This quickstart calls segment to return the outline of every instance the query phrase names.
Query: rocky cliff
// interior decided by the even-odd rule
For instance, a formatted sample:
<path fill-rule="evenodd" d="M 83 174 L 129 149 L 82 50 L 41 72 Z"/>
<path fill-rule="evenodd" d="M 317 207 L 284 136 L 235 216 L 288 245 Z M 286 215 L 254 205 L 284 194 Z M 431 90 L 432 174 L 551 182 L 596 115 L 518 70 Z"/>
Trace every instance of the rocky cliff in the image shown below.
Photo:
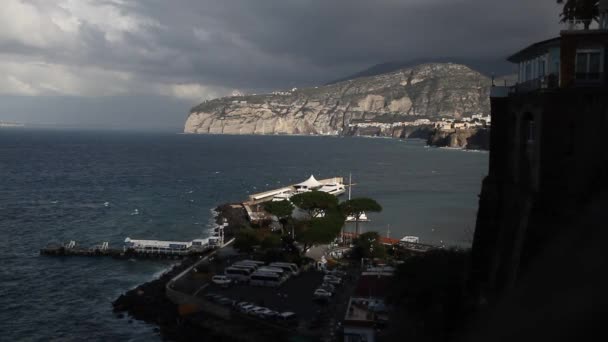
<path fill-rule="evenodd" d="M 226 97 L 207 101 L 193 108 L 185 124 L 184 133 L 223 134 L 345 134 L 349 129 L 348 125 L 354 122 L 374 121 L 383 122 L 395 122 L 418 118 L 459 118 L 476 114 L 488 114 L 490 81 L 487 77 L 463 65 L 443 63 L 421 65 L 375 76 L 358 78 L 329 85 L 268 94 Z"/>
<path fill-rule="evenodd" d="M 490 134 L 490 130 L 487 128 L 463 128 L 465 129 L 442 130 L 436 130 L 430 134 L 427 140 L 427 144 L 430 146 L 442 147 L 459 148 L 482 150 L 489 150 Z"/>

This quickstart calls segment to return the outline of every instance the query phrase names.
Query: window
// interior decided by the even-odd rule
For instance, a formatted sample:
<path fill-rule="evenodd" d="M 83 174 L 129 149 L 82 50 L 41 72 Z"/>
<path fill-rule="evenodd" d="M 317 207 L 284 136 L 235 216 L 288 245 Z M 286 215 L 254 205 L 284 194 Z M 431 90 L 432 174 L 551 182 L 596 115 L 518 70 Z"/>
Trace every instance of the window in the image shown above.
<path fill-rule="evenodd" d="M 576 80 L 599 80 L 602 71 L 601 54 L 599 50 L 583 50 L 576 53 Z"/>
<path fill-rule="evenodd" d="M 539 77 L 541 77 L 545 76 L 545 61 L 546 60 L 542 59 L 540 60 L 539 61 Z"/>
<path fill-rule="evenodd" d="M 529 144 L 535 143 L 534 142 L 536 138 L 536 130 L 535 123 L 533 120 L 529 120 L 527 123 L 528 127 L 527 142 Z"/>

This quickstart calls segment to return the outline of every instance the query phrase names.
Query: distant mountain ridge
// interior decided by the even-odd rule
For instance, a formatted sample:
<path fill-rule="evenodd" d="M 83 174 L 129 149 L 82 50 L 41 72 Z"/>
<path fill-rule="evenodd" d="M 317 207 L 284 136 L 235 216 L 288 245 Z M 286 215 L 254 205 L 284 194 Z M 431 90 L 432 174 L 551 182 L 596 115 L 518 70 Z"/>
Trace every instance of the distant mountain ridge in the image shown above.
<path fill-rule="evenodd" d="M 328 85 L 362 77 L 366 77 L 389 73 L 401 69 L 414 67 L 415 65 L 445 63 L 461 64 L 479 72 L 488 77 L 494 75 L 498 77 L 512 74 L 514 71 L 512 64 L 503 59 L 470 59 L 450 57 L 444 58 L 435 58 L 431 59 L 427 58 L 416 59 L 404 61 L 392 61 L 374 65 L 364 70 L 348 76 L 326 83 Z"/>
<path fill-rule="evenodd" d="M 489 95 L 491 81 L 487 76 L 464 65 L 449 63 L 427 63 L 376 75 L 359 77 L 327 85 L 259 95 L 234 96 L 206 101 L 193 108 L 185 124 L 184 132 L 189 133 L 214 134 L 323 134 L 334 135 L 343 134 L 353 122 L 368 121 L 395 122 L 423 118 L 439 119 L 443 117 L 450 118 L 459 118 L 476 114 L 489 114 Z"/>

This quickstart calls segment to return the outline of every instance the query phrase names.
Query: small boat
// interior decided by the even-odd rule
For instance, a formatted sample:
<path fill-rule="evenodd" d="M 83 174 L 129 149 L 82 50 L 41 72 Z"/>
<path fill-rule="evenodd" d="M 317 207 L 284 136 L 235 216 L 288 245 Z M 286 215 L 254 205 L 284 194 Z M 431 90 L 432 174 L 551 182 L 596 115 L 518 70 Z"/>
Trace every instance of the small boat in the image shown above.
<path fill-rule="evenodd" d="M 365 213 L 362 213 L 360 216 L 358 221 L 361 222 L 367 222 L 371 221 L 366 215 Z M 356 217 L 352 216 L 347 216 L 346 221 L 347 222 L 357 222 Z"/>
<path fill-rule="evenodd" d="M 369 222 L 371 221 L 363 211 L 360 216 L 358 222 Z M 348 200 L 351 200 L 351 190 L 353 185 L 352 182 L 352 175 L 349 174 L 349 183 Z M 356 222 L 357 220 L 355 216 L 350 215 L 346 218 L 345 222 Z"/>
<path fill-rule="evenodd" d="M 345 193 L 346 189 L 345 185 L 337 182 L 333 183 L 329 183 L 324 185 L 318 190 L 336 196 L 338 196 Z"/>
<path fill-rule="evenodd" d="M 285 192 L 274 196 L 272 200 L 273 201 L 280 201 L 289 200 L 290 198 L 293 194 L 289 192 Z"/>
<path fill-rule="evenodd" d="M 401 242 L 410 243 L 419 243 L 419 237 L 415 236 L 405 236 L 400 240 Z"/>

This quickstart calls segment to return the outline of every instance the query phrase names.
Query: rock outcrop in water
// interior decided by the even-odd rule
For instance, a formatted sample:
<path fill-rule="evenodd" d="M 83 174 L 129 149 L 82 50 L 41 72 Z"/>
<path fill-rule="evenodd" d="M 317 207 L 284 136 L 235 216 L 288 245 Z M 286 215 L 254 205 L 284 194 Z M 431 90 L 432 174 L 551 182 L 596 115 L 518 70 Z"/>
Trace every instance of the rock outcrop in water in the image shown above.
<path fill-rule="evenodd" d="M 438 129 L 431 133 L 427 140 L 427 144 L 430 146 L 441 147 L 460 148 L 482 150 L 489 150 L 490 130 L 486 128 L 467 128 L 463 129 L 455 129 L 450 131 Z"/>
<path fill-rule="evenodd" d="M 490 80 L 483 75 L 463 65 L 443 63 L 421 65 L 375 76 L 359 78 L 324 86 L 260 95 L 237 96 L 221 98 L 207 101 L 193 108 L 185 124 L 184 132 L 189 133 L 214 134 L 328 134 L 333 135 L 348 134 L 350 123 L 366 121 L 398 122 L 419 118 L 437 119 L 442 117 L 455 118 L 489 113 L 489 100 Z"/>

